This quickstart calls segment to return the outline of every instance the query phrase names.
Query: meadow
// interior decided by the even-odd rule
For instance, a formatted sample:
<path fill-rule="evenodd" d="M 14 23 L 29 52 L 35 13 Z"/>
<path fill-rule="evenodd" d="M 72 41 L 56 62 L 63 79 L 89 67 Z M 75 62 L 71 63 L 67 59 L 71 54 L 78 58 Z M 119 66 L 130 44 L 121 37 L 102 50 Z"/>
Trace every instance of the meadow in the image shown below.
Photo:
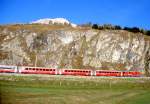
<path fill-rule="evenodd" d="M 30 75 L 4 74 L 0 74 L 0 103 L 3 104 L 149 104 L 150 102 L 150 78 L 126 78 L 106 77 L 85 77 L 71 76 L 49 75 Z"/>

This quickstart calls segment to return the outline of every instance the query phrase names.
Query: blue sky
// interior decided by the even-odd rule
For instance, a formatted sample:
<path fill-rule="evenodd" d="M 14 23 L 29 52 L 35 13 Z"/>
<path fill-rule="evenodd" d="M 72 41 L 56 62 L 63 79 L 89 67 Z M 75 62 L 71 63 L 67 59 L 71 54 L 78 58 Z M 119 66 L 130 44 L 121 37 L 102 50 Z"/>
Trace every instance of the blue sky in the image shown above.
<path fill-rule="evenodd" d="M 0 24 L 19 23 L 26 23 L 35 20 L 43 18 L 51 18 L 62 17 L 67 19 L 74 23 L 78 24 L 90 22 L 94 23 L 103 24 L 107 23 L 119 25 L 123 26 L 127 26 L 131 27 L 135 26 L 140 27 L 146 29 L 150 29 L 150 0 L 0 0 Z"/>

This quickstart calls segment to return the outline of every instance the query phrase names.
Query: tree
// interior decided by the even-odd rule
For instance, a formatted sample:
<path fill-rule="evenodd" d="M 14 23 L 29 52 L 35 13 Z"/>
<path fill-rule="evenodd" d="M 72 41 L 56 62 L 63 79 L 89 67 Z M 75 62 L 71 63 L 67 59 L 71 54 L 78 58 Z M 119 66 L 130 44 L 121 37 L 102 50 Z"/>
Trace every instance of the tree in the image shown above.
<path fill-rule="evenodd" d="M 114 26 L 116 30 L 121 30 L 122 29 L 121 26 L 117 25 Z"/>
<path fill-rule="evenodd" d="M 99 30 L 103 30 L 104 29 L 103 26 L 99 26 L 98 28 Z"/>
<path fill-rule="evenodd" d="M 97 24 L 93 24 L 92 27 L 94 29 L 98 29 L 98 25 Z"/>
<path fill-rule="evenodd" d="M 136 33 L 140 32 L 140 29 L 136 27 L 133 27 L 133 29 L 132 27 L 130 31 Z"/>
<path fill-rule="evenodd" d="M 110 29 L 108 30 L 114 29 L 112 25 L 110 24 L 105 24 L 103 25 L 104 29 Z"/>
<path fill-rule="evenodd" d="M 122 30 L 131 31 L 131 28 L 127 27 L 123 27 L 125 28 Z"/>
<path fill-rule="evenodd" d="M 148 36 L 150 36 L 150 30 L 147 30 L 145 34 Z"/>

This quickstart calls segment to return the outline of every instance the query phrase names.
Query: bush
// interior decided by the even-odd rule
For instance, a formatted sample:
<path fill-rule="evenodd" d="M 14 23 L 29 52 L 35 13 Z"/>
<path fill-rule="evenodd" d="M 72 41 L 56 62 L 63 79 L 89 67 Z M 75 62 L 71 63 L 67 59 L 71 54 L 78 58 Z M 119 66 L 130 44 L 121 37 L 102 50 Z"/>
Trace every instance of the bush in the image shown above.
<path fill-rule="evenodd" d="M 148 30 L 148 32 L 147 30 L 145 34 L 148 36 L 150 36 L 150 30 Z"/>
<path fill-rule="evenodd" d="M 103 25 L 104 29 L 109 29 L 110 30 L 115 28 L 110 24 L 105 24 Z"/>
<path fill-rule="evenodd" d="M 92 29 L 98 29 L 99 28 L 97 24 L 93 24 L 92 27 Z"/>
<path fill-rule="evenodd" d="M 106 24 L 102 25 L 94 24 L 92 26 L 93 29 L 104 30 L 104 29 L 111 30 L 124 30 L 135 33 L 143 33 L 145 35 L 150 36 L 150 30 L 147 30 L 141 29 L 137 27 L 126 27 L 122 28 L 121 26 L 117 25 Z"/>
<path fill-rule="evenodd" d="M 99 26 L 98 28 L 99 30 L 103 30 L 104 29 L 103 26 Z"/>
<path fill-rule="evenodd" d="M 137 33 L 140 32 L 140 29 L 136 27 L 132 27 L 134 28 L 131 28 L 131 32 Z"/>
<path fill-rule="evenodd" d="M 121 26 L 117 25 L 113 26 L 115 27 L 115 30 L 121 30 L 122 29 Z"/>

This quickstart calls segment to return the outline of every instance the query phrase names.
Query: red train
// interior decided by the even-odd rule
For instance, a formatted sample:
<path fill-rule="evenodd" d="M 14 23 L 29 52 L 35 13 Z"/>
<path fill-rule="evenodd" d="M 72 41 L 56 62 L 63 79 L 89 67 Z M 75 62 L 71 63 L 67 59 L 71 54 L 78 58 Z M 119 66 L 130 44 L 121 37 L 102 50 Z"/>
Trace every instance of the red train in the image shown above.
<path fill-rule="evenodd" d="M 35 67 L 19 66 L 12 66 L 0 65 L 0 73 L 15 73 L 30 74 L 42 74 L 57 75 L 70 75 L 85 76 L 106 76 L 121 77 L 140 77 L 141 75 L 141 73 L 137 71 L 118 71 L 102 70 L 98 70 L 82 69 L 61 69 L 49 68 L 39 67 Z"/>

